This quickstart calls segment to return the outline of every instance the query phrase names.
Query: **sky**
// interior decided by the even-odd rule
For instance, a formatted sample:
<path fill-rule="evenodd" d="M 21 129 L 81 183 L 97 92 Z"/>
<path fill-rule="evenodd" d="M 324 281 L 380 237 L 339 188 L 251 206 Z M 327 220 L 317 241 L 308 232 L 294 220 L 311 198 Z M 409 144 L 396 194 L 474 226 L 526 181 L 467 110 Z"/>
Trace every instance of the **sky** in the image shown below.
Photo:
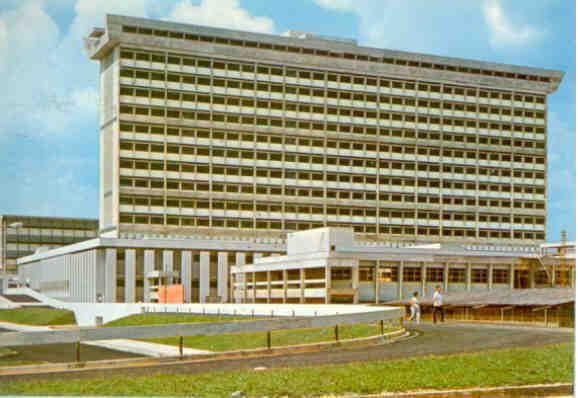
<path fill-rule="evenodd" d="M 569 240 L 575 240 L 576 200 L 575 83 L 575 2 L 566 0 L 484 0 L 474 1 L 452 0 L 295 0 L 289 1 L 245 0 L 0 0 L 0 214 L 98 218 L 98 64 L 88 59 L 83 50 L 83 39 L 93 27 L 104 27 L 104 14 L 109 13 L 275 34 L 281 34 L 291 29 L 358 40 L 359 45 L 558 70 L 566 72 L 558 91 L 548 97 L 547 175 L 548 209 L 547 240 L 558 241 L 561 230 L 567 230 Z"/>

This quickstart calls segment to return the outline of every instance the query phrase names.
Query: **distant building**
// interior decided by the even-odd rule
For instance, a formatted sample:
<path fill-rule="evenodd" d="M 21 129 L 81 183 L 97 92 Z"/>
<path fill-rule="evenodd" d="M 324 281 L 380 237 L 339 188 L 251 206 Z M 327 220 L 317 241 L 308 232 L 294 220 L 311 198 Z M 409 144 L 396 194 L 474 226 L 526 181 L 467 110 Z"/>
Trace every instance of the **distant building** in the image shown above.
<path fill-rule="evenodd" d="M 30 255 L 40 249 L 48 250 L 95 238 L 98 230 L 98 219 L 45 217 L 12 215 L 0 215 L 0 272 L 16 274 L 17 270 L 16 258 Z"/>

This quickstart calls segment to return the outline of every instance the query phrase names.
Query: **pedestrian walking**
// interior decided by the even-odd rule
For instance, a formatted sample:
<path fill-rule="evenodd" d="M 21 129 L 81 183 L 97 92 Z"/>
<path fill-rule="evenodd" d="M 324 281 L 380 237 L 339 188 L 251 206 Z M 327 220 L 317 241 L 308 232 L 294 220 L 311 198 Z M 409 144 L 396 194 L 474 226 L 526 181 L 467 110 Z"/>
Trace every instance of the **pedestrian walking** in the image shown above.
<path fill-rule="evenodd" d="M 421 323 L 420 322 L 420 308 L 418 296 L 418 292 L 417 291 L 413 293 L 413 296 L 410 301 L 410 307 L 411 315 L 409 320 L 416 320 L 417 324 Z"/>
<path fill-rule="evenodd" d="M 437 317 L 438 313 L 440 314 L 441 318 L 441 322 L 444 322 L 443 299 L 442 290 L 440 285 L 436 286 L 436 290 L 433 296 L 433 323 L 436 324 L 437 322 Z"/>

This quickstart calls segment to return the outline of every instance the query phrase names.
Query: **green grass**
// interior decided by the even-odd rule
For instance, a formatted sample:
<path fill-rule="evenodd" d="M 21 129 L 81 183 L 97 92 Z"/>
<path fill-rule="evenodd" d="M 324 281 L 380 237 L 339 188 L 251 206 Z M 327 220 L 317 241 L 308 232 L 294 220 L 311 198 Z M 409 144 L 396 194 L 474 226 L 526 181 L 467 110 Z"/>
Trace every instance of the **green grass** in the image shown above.
<path fill-rule="evenodd" d="M 219 352 L 238 350 L 262 348 L 266 347 L 266 332 L 253 332 L 249 333 L 230 334 L 211 336 L 192 336 L 184 337 L 183 341 L 183 345 L 187 347 L 212 351 Z M 285 330 L 273 331 L 271 334 L 271 342 L 272 346 L 281 346 L 325 342 L 334 341 L 334 327 L 326 327 L 324 328 Z M 367 337 L 379 334 L 379 330 L 375 324 L 344 325 L 339 328 L 339 339 L 345 339 Z M 146 340 L 163 344 L 178 345 L 179 343 L 178 337 L 172 337 Z M 386 334 L 394 329 L 386 329 Z"/>
<path fill-rule="evenodd" d="M 573 344 L 569 343 L 530 349 L 513 349 L 498 351 L 380 362 L 359 363 L 294 369 L 274 369 L 263 372 L 246 371 L 222 372 L 187 375 L 171 375 L 161 374 L 133 377 L 122 377 L 75 380 L 70 378 L 62 381 L 8 382 L 2 385 L 2 393 L 6 395 L 66 395 L 183 396 L 228 397 L 235 391 L 242 391 L 245 397 L 276 397 L 286 395 L 290 397 L 313 396 L 333 394 L 372 394 L 427 389 L 438 390 L 493 386 L 572 382 L 573 374 Z"/>
<path fill-rule="evenodd" d="M 262 348 L 266 347 L 266 332 L 253 332 L 245 333 L 210 336 L 189 336 L 184 338 L 183 343 L 185 347 L 221 352 L 226 351 Z M 246 321 L 250 319 L 246 317 L 236 317 L 230 316 L 222 317 L 212 316 L 160 314 L 137 314 L 111 322 L 105 326 L 133 326 L 180 323 L 215 322 L 222 322 L 239 320 Z M 272 345 L 277 346 L 316 343 L 334 340 L 334 327 L 276 331 L 272 332 Z M 379 333 L 376 324 L 360 324 L 339 327 L 339 339 L 346 339 L 373 336 Z M 179 337 L 169 337 L 171 338 L 145 339 L 149 341 L 164 344 L 179 345 Z M 394 329 L 387 329 L 387 333 Z"/>
<path fill-rule="evenodd" d="M 29 308 L 7 309 L 0 310 L 0 321 L 4 321 L 9 322 L 30 325 L 37 325 L 41 326 L 52 325 L 65 325 L 76 324 L 74 313 L 67 310 L 47 308 L 39 308 L 27 307 Z"/>
<path fill-rule="evenodd" d="M 136 314 L 107 323 L 104 327 L 132 326 L 155 325 L 182 323 L 222 322 L 240 320 L 250 320 L 246 317 L 222 316 L 203 315 L 173 314 L 160 314 Z"/>

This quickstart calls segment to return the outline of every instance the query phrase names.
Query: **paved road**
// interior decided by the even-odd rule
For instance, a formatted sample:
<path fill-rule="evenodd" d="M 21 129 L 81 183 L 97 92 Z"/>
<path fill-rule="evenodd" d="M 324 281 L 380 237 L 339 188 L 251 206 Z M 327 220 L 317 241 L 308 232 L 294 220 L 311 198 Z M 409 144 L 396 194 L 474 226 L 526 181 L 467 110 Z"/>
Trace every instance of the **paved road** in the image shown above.
<path fill-rule="evenodd" d="M 481 351 L 495 349 L 519 347 L 531 347 L 573 341 L 574 337 L 573 330 L 565 329 L 551 329 L 532 327 L 500 326 L 487 324 L 457 323 L 448 323 L 435 325 L 424 323 L 420 325 L 406 325 L 415 337 L 391 344 L 348 349 L 279 356 L 204 361 L 197 363 L 180 363 L 128 369 L 116 369 L 96 370 L 88 372 L 69 372 L 47 375 L 0 376 L 0 381 L 10 379 L 88 377 L 104 377 L 118 375 L 142 375 L 160 373 L 185 374 L 201 373 L 211 371 L 223 371 L 264 367 L 271 368 L 298 367 L 366 361 L 392 360 L 418 356 L 450 354 Z"/>

